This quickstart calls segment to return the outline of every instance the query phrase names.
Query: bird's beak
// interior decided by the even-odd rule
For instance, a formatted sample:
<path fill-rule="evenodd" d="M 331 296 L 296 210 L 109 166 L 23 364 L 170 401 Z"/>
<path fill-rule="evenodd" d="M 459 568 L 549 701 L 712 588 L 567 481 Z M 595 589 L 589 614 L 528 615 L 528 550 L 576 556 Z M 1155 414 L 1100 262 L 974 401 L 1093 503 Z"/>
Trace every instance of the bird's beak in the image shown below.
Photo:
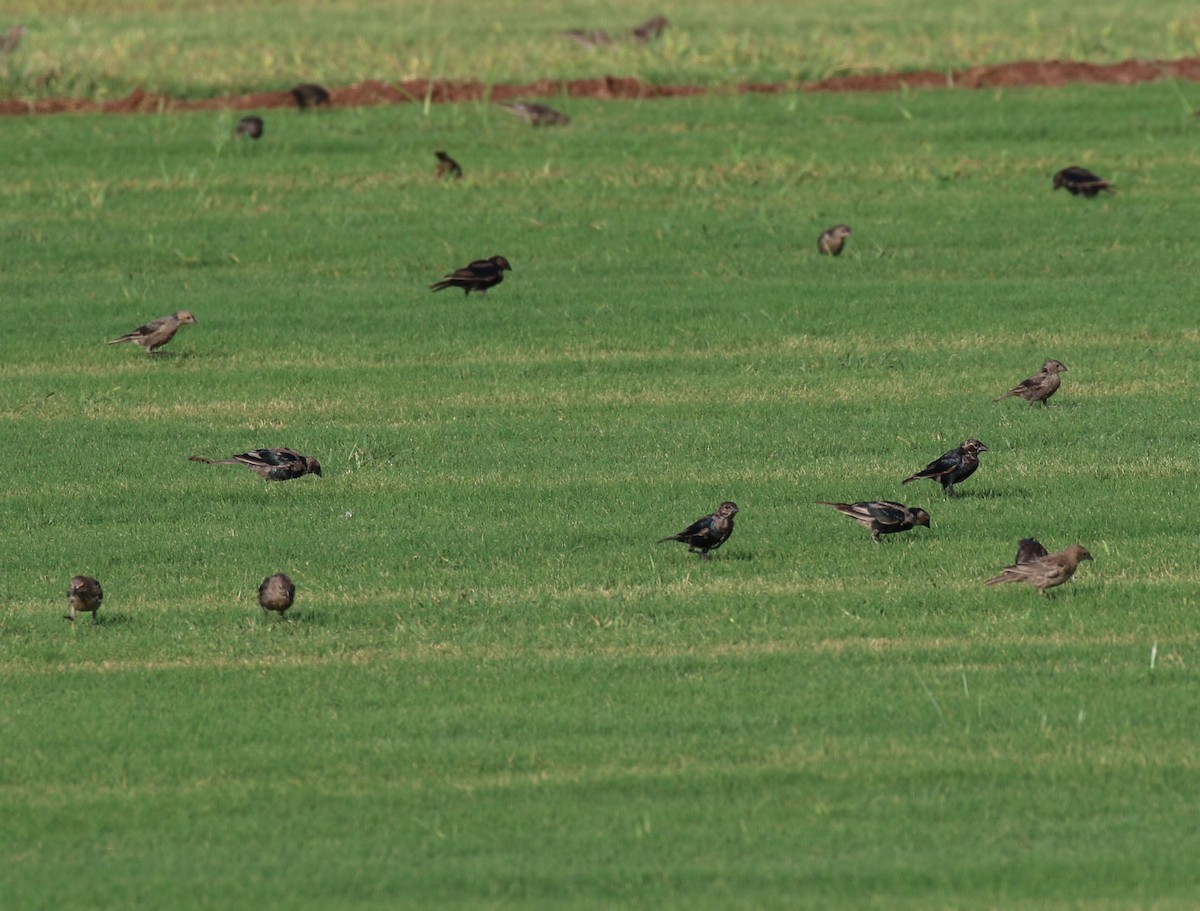
<path fill-rule="evenodd" d="M 983 452 L 986 451 L 990 451 L 988 447 L 985 445 L 981 443 L 979 449 L 979 451 Z"/>

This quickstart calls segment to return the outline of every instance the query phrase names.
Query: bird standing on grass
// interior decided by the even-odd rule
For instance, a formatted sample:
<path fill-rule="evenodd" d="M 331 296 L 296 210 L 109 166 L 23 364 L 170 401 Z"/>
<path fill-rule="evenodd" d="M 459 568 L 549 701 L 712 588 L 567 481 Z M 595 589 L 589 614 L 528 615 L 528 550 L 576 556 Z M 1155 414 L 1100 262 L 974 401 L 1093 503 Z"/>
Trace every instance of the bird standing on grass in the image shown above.
<path fill-rule="evenodd" d="M 264 131 L 264 122 L 262 118 L 257 116 L 245 116 L 240 119 L 237 124 L 234 133 L 235 137 L 247 137 L 254 140 L 260 139 Z"/>
<path fill-rule="evenodd" d="M 820 236 L 818 242 L 818 249 L 820 254 L 825 255 L 839 256 L 842 252 L 845 244 L 845 239 L 852 234 L 851 228 L 843 224 L 839 224 L 823 232 Z"/>
<path fill-rule="evenodd" d="M 306 474 L 322 475 L 321 467 L 317 459 L 303 455 L 289 448 L 263 448 L 216 460 L 194 455 L 190 456 L 188 460 L 211 464 L 238 464 L 245 465 L 267 480 L 280 481 L 298 478 Z"/>
<path fill-rule="evenodd" d="M 739 510 L 735 502 L 727 501 L 722 503 L 714 513 L 696 521 L 678 534 L 665 537 L 655 543 L 661 544 L 671 540 L 687 544 L 689 552 L 699 553 L 703 559 L 710 560 L 710 551 L 720 548 L 731 535 L 734 528 L 734 517 Z"/>
<path fill-rule="evenodd" d="M 497 255 L 485 260 L 477 260 L 447 275 L 442 279 L 429 286 L 435 292 L 450 287 L 462 288 L 465 295 L 473 291 L 485 294 L 488 289 L 497 285 L 503 281 L 503 272 L 512 268 L 505 257 Z"/>
<path fill-rule="evenodd" d="M 832 507 L 870 530 L 872 539 L 875 543 L 879 543 L 881 535 L 902 532 L 913 528 L 918 525 L 930 527 L 930 516 L 925 510 L 918 507 L 910 507 L 891 501 L 868 501 L 851 504 L 827 501 L 815 501 L 819 504 Z"/>
<path fill-rule="evenodd" d="M 658 38 L 669 24 L 669 20 L 665 16 L 657 15 L 633 28 L 631 34 L 635 42 L 644 43 Z"/>
<path fill-rule="evenodd" d="M 306 110 L 320 106 L 328 105 L 330 101 L 330 94 L 322 85 L 312 83 L 298 85 L 289 91 L 300 110 Z"/>
<path fill-rule="evenodd" d="M 180 310 L 169 316 L 154 320 L 120 337 L 109 340 L 106 344 L 115 344 L 125 342 L 132 342 L 143 347 L 149 355 L 155 353 L 155 349 L 159 348 L 171 340 L 181 325 L 197 323 L 196 319 L 190 311 Z"/>
<path fill-rule="evenodd" d="M 1061 170 L 1054 175 L 1053 182 L 1053 189 L 1066 188 L 1071 195 L 1077 196 L 1081 195 L 1088 198 L 1094 197 L 1102 191 L 1115 192 L 1108 181 L 1104 180 L 1086 168 L 1073 165 Z"/>
<path fill-rule="evenodd" d="M 283 573 L 277 573 L 264 579 L 258 590 L 258 601 L 264 612 L 264 616 L 269 617 L 271 611 L 277 611 L 281 618 L 287 610 L 293 605 L 295 594 L 295 586 L 289 576 Z"/>
<path fill-rule="evenodd" d="M 571 122 L 569 116 L 540 103 L 518 102 L 500 105 L 506 110 L 536 127 L 550 125 L 567 125 Z"/>
<path fill-rule="evenodd" d="M 970 477 L 980 465 L 979 453 L 990 450 L 978 439 L 967 439 L 957 448 L 945 453 L 920 471 L 904 479 L 901 483 L 905 484 L 918 479 L 931 479 L 939 481 L 948 497 L 954 495 L 954 485 Z"/>
<path fill-rule="evenodd" d="M 1094 559 L 1083 546 L 1077 544 L 1057 553 L 1045 554 L 1045 548 L 1035 539 L 1023 539 L 1018 548 L 1018 562 L 1006 568 L 998 575 L 986 581 L 987 586 L 1013 582 L 1024 582 L 1036 587 L 1043 596 L 1046 589 L 1061 585 L 1071 579 L 1081 561 Z M 1040 549 L 1043 555 L 1024 560 L 1020 559 L 1024 552 L 1031 556 Z"/>
<path fill-rule="evenodd" d="M 456 179 L 461 179 L 464 174 L 460 165 L 444 151 L 439 150 L 434 153 L 438 161 L 436 172 L 436 176 L 442 178 L 447 176 L 451 176 Z"/>
<path fill-rule="evenodd" d="M 69 614 L 65 618 L 74 623 L 78 612 L 91 612 L 93 617 L 93 622 L 97 621 L 97 612 L 103 600 L 103 593 L 100 583 L 95 579 L 87 576 L 77 575 L 71 579 L 68 591 Z"/>
<path fill-rule="evenodd" d="M 1059 389 L 1061 383 L 1060 372 L 1066 372 L 1068 368 L 1058 360 L 1050 359 L 1044 363 L 1040 372 L 1026 379 L 1002 395 L 992 400 L 996 402 L 1012 396 L 1018 396 L 1026 399 L 1031 407 L 1038 401 L 1047 406 L 1047 399 Z"/>

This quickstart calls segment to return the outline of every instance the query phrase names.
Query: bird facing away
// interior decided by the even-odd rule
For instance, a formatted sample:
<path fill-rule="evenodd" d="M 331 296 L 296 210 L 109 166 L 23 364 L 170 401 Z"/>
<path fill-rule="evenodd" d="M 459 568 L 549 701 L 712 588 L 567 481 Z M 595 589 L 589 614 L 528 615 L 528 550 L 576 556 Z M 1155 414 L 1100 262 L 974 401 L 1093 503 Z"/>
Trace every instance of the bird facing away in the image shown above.
<path fill-rule="evenodd" d="M 289 91 L 301 111 L 329 104 L 330 100 L 330 94 L 323 86 L 313 83 L 299 84 Z"/>
<path fill-rule="evenodd" d="M 197 321 L 191 312 L 182 309 L 169 316 L 154 320 L 120 337 L 109 340 L 106 344 L 115 344 L 125 342 L 132 342 L 143 347 L 149 355 L 154 353 L 156 349 L 164 345 L 171 340 L 181 325 L 188 324 L 195 324 Z"/>
<path fill-rule="evenodd" d="M 1004 569 L 1001 573 L 986 581 L 987 586 L 1013 582 L 1025 582 L 1037 588 L 1040 594 L 1045 594 L 1046 589 L 1061 585 L 1071 579 L 1081 561 L 1094 559 L 1082 545 L 1075 544 L 1065 550 L 1018 562 Z M 1035 544 L 1044 551 L 1040 544 L 1033 539 L 1026 539 L 1021 542 Z M 1018 556 L 1022 555 L 1020 546 Z"/>
<path fill-rule="evenodd" d="M 825 255 L 839 256 L 843 250 L 846 238 L 852 234 L 851 228 L 843 224 L 839 224 L 823 232 L 820 236 L 818 242 L 818 249 L 820 254 Z"/>
<path fill-rule="evenodd" d="M 1014 563 L 1019 564 L 1032 561 L 1048 555 L 1048 551 L 1037 539 L 1031 538 L 1019 539 L 1018 547 Z"/>
<path fill-rule="evenodd" d="M 247 466 L 268 481 L 280 481 L 298 478 L 306 474 L 322 475 L 321 467 L 317 459 L 303 455 L 289 448 L 263 448 L 235 455 L 228 458 L 215 460 L 195 455 L 190 456 L 188 460 L 211 464 L 239 464 Z"/>
<path fill-rule="evenodd" d="M 660 544 L 669 541 L 676 541 L 687 544 L 689 552 L 699 553 L 703 559 L 710 560 L 710 551 L 720 548 L 731 535 L 734 528 L 734 517 L 739 510 L 735 502 L 724 501 L 714 513 L 698 520 L 676 535 L 664 537 L 655 543 Z"/>
<path fill-rule="evenodd" d="M 558 33 L 563 37 L 576 41 L 583 47 L 590 49 L 604 45 L 612 44 L 612 36 L 604 29 L 573 29 Z"/>
<path fill-rule="evenodd" d="M 461 179 L 463 175 L 462 169 L 458 162 L 453 159 L 444 151 L 439 150 L 434 153 L 438 161 L 436 172 L 436 176 L 440 178 L 451 176 L 456 179 Z"/>
<path fill-rule="evenodd" d="M 1027 399 L 1030 407 L 1039 402 L 1046 406 L 1048 398 L 1058 390 L 1061 384 L 1060 372 L 1066 372 L 1068 368 L 1058 360 L 1050 359 L 1044 363 L 1040 372 L 1026 379 L 1002 395 L 992 401 L 997 402 L 1011 396 L 1017 396 Z"/>
<path fill-rule="evenodd" d="M 819 504 L 830 506 L 869 529 L 874 542 L 879 543 L 880 535 L 902 532 L 913 528 L 919 524 L 930 528 L 930 516 L 925 510 L 918 507 L 910 507 L 891 501 L 869 501 L 850 504 L 827 501 L 815 501 Z"/>
<path fill-rule="evenodd" d="M 954 485 L 970 477 L 980 465 L 979 453 L 989 451 L 985 444 L 976 439 L 967 439 L 957 448 L 947 452 L 918 472 L 904 479 L 901 483 L 906 484 L 917 479 L 933 479 L 939 481 L 948 497 L 954 495 Z"/>
<path fill-rule="evenodd" d="M 6 55 L 14 53 L 18 48 L 21 42 L 25 29 L 23 25 L 18 24 L 10 28 L 6 34 L 0 40 L 0 54 Z"/>
<path fill-rule="evenodd" d="M 260 139 L 264 131 L 264 123 L 263 119 L 257 116 L 247 116 L 240 119 L 236 125 L 234 133 L 235 137 L 247 137 L 254 140 Z"/>
<path fill-rule="evenodd" d="M 633 28 L 631 34 L 636 43 L 644 43 L 658 38 L 669 24 L 669 20 L 661 15 L 657 15 Z"/>
<path fill-rule="evenodd" d="M 96 612 L 99 608 L 103 599 L 103 592 L 100 584 L 95 578 L 79 575 L 72 578 L 68 591 L 68 599 L 69 613 L 65 618 L 74 623 L 78 612 L 91 612 L 93 617 L 93 622 L 98 621 Z"/>
<path fill-rule="evenodd" d="M 570 123 L 570 117 L 543 104 L 527 102 L 516 102 L 500 105 L 506 110 L 536 127 L 547 125 L 566 125 Z"/>
<path fill-rule="evenodd" d="M 503 281 L 503 272 L 512 268 L 505 257 L 497 255 L 488 259 L 475 261 L 447 275 L 442 279 L 430 285 L 430 289 L 436 292 L 449 287 L 463 288 L 465 296 L 473 290 L 485 295 L 489 288 L 496 286 Z"/>
<path fill-rule="evenodd" d="M 258 590 L 258 601 L 264 612 L 264 616 L 269 617 L 271 611 L 277 611 L 281 618 L 289 607 L 293 605 L 295 594 L 295 586 L 289 576 L 283 573 L 277 573 L 264 579 Z"/>
<path fill-rule="evenodd" d="M 1073 165 L 1061 170 L 1054 175 L 1053 182 L 1053 189 L 1066 188 L 1071 195 L 1091 198 L 1096 196 L 1102 191 L 1115 192 L 1108 181 L 1104 180 L 1089 170 L 1079 166 Z"/>

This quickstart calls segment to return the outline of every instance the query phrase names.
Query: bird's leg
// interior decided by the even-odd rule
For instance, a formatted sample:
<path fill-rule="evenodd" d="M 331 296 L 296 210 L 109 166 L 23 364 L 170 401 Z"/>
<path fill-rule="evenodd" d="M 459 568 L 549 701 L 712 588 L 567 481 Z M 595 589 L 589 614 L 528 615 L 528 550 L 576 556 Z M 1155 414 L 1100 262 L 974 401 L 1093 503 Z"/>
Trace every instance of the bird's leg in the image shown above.
<path fill-rule="evenodd" d="M 872 537 L 872 541 L 877 544 L 881 543 L 880 542 L 880 536 L 878 530 L 873 529 L 871 532 Z"/>

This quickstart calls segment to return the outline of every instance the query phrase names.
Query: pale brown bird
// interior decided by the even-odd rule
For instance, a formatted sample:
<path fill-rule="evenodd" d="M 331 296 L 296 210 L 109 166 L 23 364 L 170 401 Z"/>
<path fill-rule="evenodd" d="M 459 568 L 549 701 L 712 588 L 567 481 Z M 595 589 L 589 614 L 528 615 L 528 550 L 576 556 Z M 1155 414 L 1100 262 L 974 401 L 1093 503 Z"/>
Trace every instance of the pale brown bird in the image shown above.
<path fill-rule="evenodd" d="M 846 238 L 852 234 L 850 227 L 841 223 L 821 233 L 818 242 L 818 249 L 820 254 L 825 255 L 839 256 L 843 250 Z"/>
<path fill-rule="evenodd" d="M 306 110 L 320 106 L 328 105 L 330 101 L 330 94 L 322 85 L 312 83 L 298 85 L 289 91 L 300 110 Z"/>
<path fill-rule="evenodd" d="M 132 342 L 143 347 L 149 355 L 155 353 L 155 349 L 159 348 L 171 340 L 181 325 L 188 324 L 195 324 L 197 321 L 191 312 L 182 309 L 169 316 L 154 320 L 120 337 L 109 340 L 106 344 L 115 344 L 125 342 Z"/>
<path fill-rule="evenodd" d="M 870 530 L 872 539 L 875 543 L 879 543 L 881 535 L 902 532 L 920 525 L 930 528 L 930 515 L 924 509 L 917 507 L 909 507 L 893 501 L 867 501 L 850 504 L 830 501 L 815 501 L 821 505 L 828 505 Z"/>
<path fill-rule="evenodd" d="M 632 29 L 631 34 L 636 43 L 644 43 L 658 38 L 669 24 L 669 20 L 665 16 L 657 15 Z"/>
<path fill-rule="evenodd" d="M 1037 588 L 1040 594 L 1044 595 L 1046 589 L 1061 585 L 1071 579 L 1081 561 L 1093 559 L 1090 553 L 1081 545 L 1075 544 L 1065 550 L 1016 563 L 1006 568 L 998 575 L 986 581 L 987 586 L 1013 582 L 1024 582 Z M 1036 540 L 1028 539 L 1035 545 Z M 1020 546 L 1017 556 L 1021 556 Z M 1031 548 L 1030 553 L 1036 550 Z"/>
<path fill-rule="evenodd" d="M 439 150 L 434 153 L 438 160 L 438 164 L 436 170 L 436 176 L 442 178 L 451 176 L 455 179 L 461 179 L 463 175 L 462 167 L 443 150 Z"/>
<path fill-rule="evenodd" d="M 195 455 L 190 456 L 189 460 L 215 465 L 226 464 L 243 464 L 268 481 L 280 481 L 298 478 L 306 474 L 322 475 L 322 470 L 318 459 L 303 455 L 292 449 L 282 447 L 257 449 L 222 459 L 215 460 Z"/>
<path fill-rule="evenodd" d="M 235 137 L 247 137 L 254 140 L 260 139 L 264 131 L 264 122 L 262 118 L 257 116 L 245 116 L 240 119 L 237 124 L 234 133 Z"/>
<path fill-rule="evenodd" d="M 20 44 L 24 33 L 26 29 L 23 25 L 18 24 L 10 28 L 6 34 L 0 40 L 0 54 L 6 55 L 14 53 L 18 48 Z"/>
<path fill-rule="evenodd" d="M 1061 384 L 1061 379 L 1058 374 L 1066 372 L 1068 368 L 1058 360 L 1050 359 L 1044 363 L 1040 372 L 1026 379 L 1002 395 L 992 400 L 996 402 L 1012 396 L 1018 396 L 1026 399 L 1031 407 L 1038 402 L 1047 405 L 1047 399 L 1057 391 Z"/>
<path fill-rule="evenodd" d="M 93 622 L 97 621 L 97 612 L 101 605 L 103 598 L 103 592 L 100 584 L 95 578 L 79 575 L 72 578 L 68 591 L 69 614 L 65 618 L 74 623 L 78 612 L 91 612 L 93 617 Z"/>
<path fill-rule="evenodd" d="M 264 612 L 264 616 L 269 617 L 271 611 L 277 611 L 281 617 L 292 606 L 295 596 L 295 586 L 289 576 L 283 573 L 277 573 L 264 579 L 258 590 L 258 601 Z"/>
<path fill-rule="evenodd" d="M 1114 192 L 1109 182 L 1083 167 L 1073 165 L 1061 170 L 1054 175 L 1053 182 L 1053 189 L 1066 188 L 1071 195 L 1077 196 L 1081 195 L 1088 198 L 1094 197 L 1102 191 Z"/>
<path fill-rule="evenodd" d="M 566 125 L 570 123 L 570 117 L 543 104 L 526 102 L 516 102 L 500 105 L 507 111 L 537 127 L 547 125 Z"/>

